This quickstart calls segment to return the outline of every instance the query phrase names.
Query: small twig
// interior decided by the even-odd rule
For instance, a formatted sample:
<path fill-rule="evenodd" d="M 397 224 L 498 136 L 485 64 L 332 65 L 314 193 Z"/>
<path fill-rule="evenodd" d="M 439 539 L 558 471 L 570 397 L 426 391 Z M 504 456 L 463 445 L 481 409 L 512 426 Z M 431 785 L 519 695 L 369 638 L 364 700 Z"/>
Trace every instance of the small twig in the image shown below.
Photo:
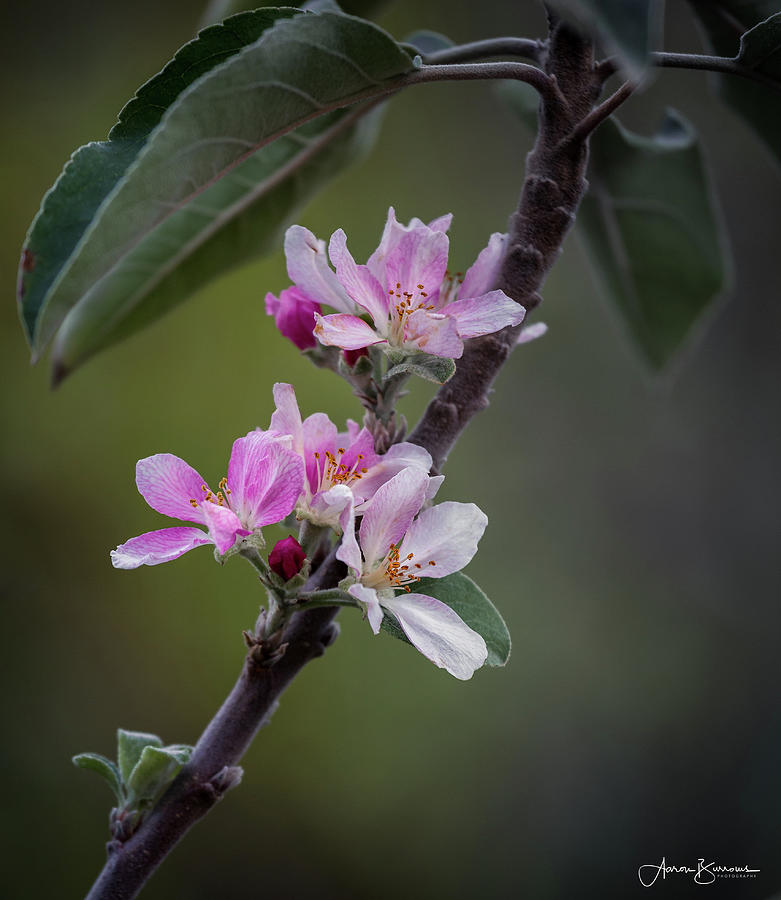
<path fill-rule="evenodd" d="M 632 94 L 636 86 L 630 82 L 625 82 L 623 85 L 579 122 L 563 143 L 575 144 L 583 141 Z"/>
<path fill-rule="evenodd" d="M 437 65 L 424 65 L 415 72 L 404 77 L 406 83 L 399 86 L 439 81 L 458 80 L 516 80 L 531 84 L 547 101 L 561 104 L 564 100 L 555 80 L 538 67 L 524 63 L 512 62 L 486 62 L 480 63 Z"/>
<path fill-rule="evenodd" d="M 755 81 L 777 92 L 781 92 L 781 82 L 739 62 L 737 57 L 724 57 L 689 53 L 655 52 L 650 55 L 650 64 L 660 68 L 670 68 L 706 71 L 732 75 Z M 603 82 L 618 70 L 616 58 L 612 57 L 602 61 L 595 69 Z"/>
<path fill-rule="evenodd" d="M 521 38 L 504 37 L 477 41 L 451 47 L 428 54 L 422 54 L 423 61 L 427 64 L 440 64 L 473 61 L 495 57 L 504 57 L 511 56 L 528 58 L 540 63 L 547 48 L 547 41 Z"/>

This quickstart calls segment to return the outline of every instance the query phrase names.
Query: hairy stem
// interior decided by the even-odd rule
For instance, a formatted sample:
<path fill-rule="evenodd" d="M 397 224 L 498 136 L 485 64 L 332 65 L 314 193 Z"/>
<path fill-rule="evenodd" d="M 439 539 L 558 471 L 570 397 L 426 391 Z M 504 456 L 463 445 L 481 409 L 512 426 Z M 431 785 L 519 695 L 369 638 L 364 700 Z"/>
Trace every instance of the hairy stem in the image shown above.
<path fill-rule="evenodd" d="M 591 113 L 601 88 L 601 79 L 595 70 L 592 46 L 561 22 L 553 22 L 545 73 L 558 87 L 566 100 L 565 106 L 544 95 L 539 112 L 539 130 L 534 146 L 527 159 L 526 174 L 518 210 L 510 219 L 506 253 L 496 285 L 531 312 L 541 300 L 538 292 L 548 272 L 557 258 L 586 187 L 587 139 L 571 141 L 573 134 Z M 487 405 L 491 386 L 515 345 L 520 325 L 498 333 L 469 341 L 452 379 L 442 387 L 431 401 L 409 439 L 427 448 L 432 455 L 436 472 L 441 470 L 451 449 L 473 416 Z"/>
<path fill-rule="evenodd" d="M 282 692 L 307 663 L 321 655 L 338 633 L 334 618 L 339 597 L 336 593 L 326 607 L 293 612 L 283 629 L 268 637 L 246 636 L 250 649 L 235 687 L 199 740 L 190 761 L 136 832 L 124 843 L 112 842 L 106 866 L 88 895 L 88 900 L 132 900 L 178 840 L 241 778 L 237 765 L 258 730 L 272 713 Z M 511 218 L 507 249 L 497 286 L 531 310 L 539 301 L 537 290 L 558 255 L 585 186 L 587 142 L 565 140 L 592 109 L 602 83 L 594 71 L 592 46 L 564 25 L 553 22 L 545 70 L 516 63 L 497 63 L 445 66 L 425 66 L 407 79 L 407 83 L 452 79 L 519 78 L 536 86 L 542 95 L 539 136 L 527 160 L 527 171 L 518 211 Z M 452 380 L 442 387 L 414 432 L 413 439 L 431 451 L 437 470 L 475 412 L 487 405 L 487 392 L 517 339 L 517 328 L 470 342 Z M 301 593 L 317 602 L 342 579 L 345 570 L 333 551 L 314 572 Z"/>
<path fill-rule="evenodd" d="M 427 55 L 423 53 L 423 61 L 428 64 L 438 64 L 473 61 L 495 57 L 523 57 L 539 62 L 542 58 L 547 45 L 545 41 L 522 38 L 502 37 L 471 42 L 437 51 Z"/>
<path fill-rule="evenodd" d="M 660 52 L 655 52 L 650 55 L 650 63 L 657 67 L 707 71 L 731 75 L 755 81 L 777 92 L 781 92 L 781 84 L 775 79 L 769 77 L 756 69 L 742 65 L 737 58 L 690 53 Z M 601 78 L 605 80 L 617 71 L 618 65 L 615 58 L 607 58 L 596 67 Z"/>

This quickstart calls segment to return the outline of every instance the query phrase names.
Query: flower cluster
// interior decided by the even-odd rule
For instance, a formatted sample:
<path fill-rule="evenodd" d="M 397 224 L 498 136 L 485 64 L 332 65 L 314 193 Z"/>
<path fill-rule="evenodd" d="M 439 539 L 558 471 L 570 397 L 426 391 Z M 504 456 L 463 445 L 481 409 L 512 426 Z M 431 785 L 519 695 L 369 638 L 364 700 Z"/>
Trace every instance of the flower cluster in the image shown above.
<path fill-rule="evenodd" d="M 337 556 L 351 569 L 349 593 L 365 611 L 374 633 L 379 631 L 384 609 L 395 616 L 410 642 L 435 663 L 463 680 L 486 661 L 486 642 L 441 601 L 410 590 L 422 575 L 437 578 L 456 572 L 471 560 L 488 520 L 473 504 L 444 503 L 426 508 L 444 478 L 429 475 L 433 460 L 423 447 L 399 442 L 382 455 L 375 452 L 371 433 L 350 421 L 342 434 L 326 415 L 318 412 L 302 420 L 293 386 L 279 383 L 273 388 L 276 405 L 268 431 L 258 429 L 235 441 L 225 477 L 214 492 L 198 472 L 177 456 L 163 453 L 138 461 L 136 475 L 138 490 L 151 507 L 169 517 L 196 523 L 204 528 L 178 526 L 147 533 L 122 543 L 111 555 L 114 567 L 124 569 L 167 562 L 200 545 L 213 544 L 219 556 L 262 543 L 261 528 L 283 521 L 291 513 L 318 526 L 330 528 L 342 538 Z M 269 557 L 269 567 L 285 581 L 299 573 L 304 560 L 303 550 L 292 536 L 277 543 Z"/>
<path fill-rule="evenodd" d="M 294 285 L 277 296 L 266 295 L 266 312 L 274 316 L 278 329 L 301 350 L 315 347 L 315 338 L 324 345 L 335 346 L 349 352 L 375 346 L 383 350 L 426 354 L 454 359 L 462 356 L 465 340 L 490 333 L 521 322 L 526 310 L 502 291 L 494 289 L 505 249 L 506 235 L 495 233 L 463 279 L 448 272 L 449 240 L 447 234 L 453 216 L 443 216 L 427 224 L 414 217 L 407 226 L 398 222 L 391 207 L 380 243 L 365 265 L 358 265 L 347 248 L 346 234 L 340 228 L 331 236 L 327 257 L 325 244 L 302 226 L 293 226 L 286 232 L 285 247 L 288 273 Z M 329 307 L 337 312 L 323 316 L 323 307 Z"/>

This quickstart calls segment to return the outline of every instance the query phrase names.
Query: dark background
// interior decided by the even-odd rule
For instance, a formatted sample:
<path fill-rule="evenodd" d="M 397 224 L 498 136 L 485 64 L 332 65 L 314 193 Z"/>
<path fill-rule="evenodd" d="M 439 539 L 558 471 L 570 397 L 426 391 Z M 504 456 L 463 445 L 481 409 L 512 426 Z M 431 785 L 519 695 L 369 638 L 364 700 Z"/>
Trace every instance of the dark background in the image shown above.
<path fill-rule="evenodd" d="M 510 664 L 460 684 L 400 643 L 373 635 L 357 615 L 342 614 L 342 639 L 295 683 L 245 759 L 245 781 L 177 849 L 146 890 L 144 898 L 542 898 L 711 895 L 767 900 L 781 884 L 778 854 L 781 741 L 779 631 L 779 236 L 781 232 L 781 179 L 765 148 L 708 92 L 705 73 L 666 71 L 624 110 L 625 121 L 650 133 L 669 102 L 692 118 L 703 134 L 734 251 L 734 284 L 671 380 L 650 381 L 594 287 L 575 236 L 544 290 L 549 336 L 519 350 L 503 372 L 492 406 L 476 420 L 452 456 L 441 498 L 475 501 L 489 513 L 490 525 L 470 572 L 503 611 L 515 641 Z M 243 656 L 240 630 L 253 622 L 260 598 L 250 569 L 234 562 L 221 571 L 205 549 L 170 565 L 127 573 L 112 570 L 107 551 L 132 535 L 166 525 L 135 492 L 135 460 L 162 450 L 182 455 L 214 483 L 223 474 L 233 438 L 269 421 L 273 381 L 293 381 L 305 412 L 323 409 L 337 421 L 359 412 L 344 383 L 326 380 L 278 336 L 263 310 L 262 295 L 287 285 L 282 252 L 210 284 L 167 319 L 92 362 L 51 394 L 45 366 L 31 368 L 12 300 L 18 251 L 42 195 L 78 144 L 105 136 L 122 104 L 195 30 L 202 8 L 185 2 L 92 4 L 31 2 L 3 11 L 0 269 L 7 299 L 1 310 L 4 634 L 3 896 L 79 898 L 102 863 L 110 794 L 97 779 L 70 766 L 70 755 L 90 749 L 113 756 L 116 726 L 156 732 L 169 742 L 193 742 L 231 686 Z M 333 183 L 299 219 L 322 236 L 343 225 L 358 258 L 375 247 L 389 203 L 405 218 L 455 212 L 451 261 L 462 270 L 514 208 L 530 138 L 496 100 L 491 84 L 417 87 L 391 102 L 381 142 L 369 160 Z M 505 33 L 539 35 L 544 21 L 536 3 L 398 1 L 379 20 L 399 38 L 424 25 L 463 41 Z M 699 887 L 678 875 L 644 892 L 635 871 L 664 857 L 672 864 L 696 864 L 697 857 L 762 869 L 756 879 Z M 701 47 L 682 2 L 668 9 L 667 49 Z M 431 392 L 417 385 L 405 409 L 413 421 Z"/>

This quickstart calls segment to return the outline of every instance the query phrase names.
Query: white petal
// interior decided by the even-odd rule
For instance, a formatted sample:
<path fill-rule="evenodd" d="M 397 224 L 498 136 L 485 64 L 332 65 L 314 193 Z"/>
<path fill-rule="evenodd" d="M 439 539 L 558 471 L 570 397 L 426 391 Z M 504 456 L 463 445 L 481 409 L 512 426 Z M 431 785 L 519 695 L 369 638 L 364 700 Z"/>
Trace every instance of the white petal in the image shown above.
<path fill-rule="evenodd" d="M 483 665 L 487 658 L 487 649 L 484 639 L 472 629 L 449 607 L 434 598 L 421 594 L 409 593 L 382 601 L 382 605 L 396 616 L 405 634 L 416 648 L 439 667 L 445 669 L 456 678 L 467 681 L 475 670 Z"/>
<path fill-rule="evenodd" d="M 469 563 L 475 554 L 488 520 L 484 513 L 475 504 L 447 501 L 424 510 L 413 523 L 403 540 L 399 552 L 400 558 L 405 559 L 410 553 L 414 555 L 410 562 L 412 566 L 422 565 L 421 570 L 413 569 L 413 574 L 418 574 L 422 577 L 442 577 L 460 570 Z"/>
<path fill-rule="evenodd" d="M 364 606 L 369 623 L 375 635 L 379 632 L 383 617 L 383 615 L 376 590 L 366 587 L 358 583 L 351 586 L 347 591 L 353 596 Z"/>
<path fill-rule="evenodd" d="M 368 568 L 378 561 L 383 559 L 392 545 L 396 544 L 409 528 L 413 518 L 423 504 L 429 476 L 419 468 L 407 467 L 379 488 L 365 510 L 360 527 L 360 543 Z"/>

